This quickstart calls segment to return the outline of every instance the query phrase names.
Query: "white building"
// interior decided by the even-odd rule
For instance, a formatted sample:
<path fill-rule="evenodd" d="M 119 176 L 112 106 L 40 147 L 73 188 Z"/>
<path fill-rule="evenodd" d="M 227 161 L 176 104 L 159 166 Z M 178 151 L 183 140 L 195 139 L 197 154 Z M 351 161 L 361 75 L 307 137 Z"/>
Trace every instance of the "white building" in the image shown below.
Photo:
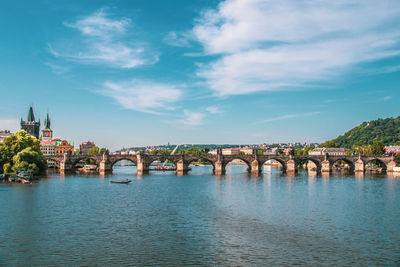
<path fill-rule="evenodd" d="M 4 139 L 12 135 L 12 133 L 8 130 L 1 130 L 0 133 L 0 143 L 3 142 Z"/>
<path fill-rule="evenodd" d="M 322 156 L 326 155 L 337 156 L 344 156 L 347 150 L 346 148 L 316 148 L 310 151 L 309 150 L 309 155 L 316 156 Z"/>

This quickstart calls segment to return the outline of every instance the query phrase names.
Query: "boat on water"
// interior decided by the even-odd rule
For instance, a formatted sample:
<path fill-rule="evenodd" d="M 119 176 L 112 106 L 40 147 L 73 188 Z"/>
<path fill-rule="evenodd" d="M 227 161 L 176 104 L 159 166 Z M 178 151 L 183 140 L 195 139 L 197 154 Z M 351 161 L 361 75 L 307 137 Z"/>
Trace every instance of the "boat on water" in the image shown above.
<path fill-rule="evenodd" d="M 96 171 L 97 169 L 97 165 L 91 164 L 87 164 L 83 166 L 82 170 L 85 172 L 89 172 Z"/>
<path fill-rule="evenodd" d="M 127 179 L 125 180 L 116 181 L 112 180 L 110 181 L 111 183 L 126 184 L 130 183 L 132 181 Z"/>
<path fill-rule="evenodd" d="M 5 174 L 0 174 L 0 180 L 2 180 L 6 178 Z"/>
<path fill-rule="evenodd" d="M 33 175 L 32 172 L 28 171 L 17 171 L 15 175 L 9 175 L 8 177 L 8 181 L 11 182 L 27 184 L 31 184 L 33 179 Z M 5 176 L 4 177 L 5 179 Z"/>
<path fill-rule="evenodd" d="M 159 171 L 174 171 L 176 170 L 176 166 L 174 164 L 173 166 L 169 165 L 159 165 L 157 164 L 154 170 Z"/>
<path fill-rule="evenodd" d="M 31 181 L 33 179 L 33 175 L 32 172 L 28 171 L 17 171 L 16 176 L 16 177 L 20 179 L 25 180 Z"/>

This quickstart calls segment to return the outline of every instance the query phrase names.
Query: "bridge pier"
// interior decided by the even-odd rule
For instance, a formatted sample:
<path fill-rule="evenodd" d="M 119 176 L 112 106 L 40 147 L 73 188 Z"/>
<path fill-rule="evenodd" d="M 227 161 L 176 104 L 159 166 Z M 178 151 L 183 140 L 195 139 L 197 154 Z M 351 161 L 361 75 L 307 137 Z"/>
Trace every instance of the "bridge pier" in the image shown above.
<path fill-rule="evenodd" d="M 60 163 L 60 172 L 68 172 L 73 170 L 73 168 L 72 164 L 68 161 L 62 160 Z"/>
<path fill-rule="evenodd" d="M 214 167 L 214 174 L 217 175 L 221 175 L 225 174 L 225 164 L 221 163 L 223 162 L 219 160 L 215 162 Z"/>
<path fill-rule="evenodd" d="M 103 154 L 103 157 L 99 164 L 99 173 L 104 174 L 107 172 L 111 172 L 112 170 L 111 164 L 108 159 L 108 155 L 107 154 Z"/>
<path fill-rule="evenodd" d="M 142 154 L 139 153 L 137 156 L 137 174 L 140 175 L 147 173 L 148 173 L 149 169 L 149 165 L 147 163 L 146 165 L 145 159 L 144 159 Z"/>
<path fill-rule="evenodd" d="M 287 161 L 286 164 L 286 172 L 295 173 L 297 171 L 296 164 L 295 160 L 291 159 Z"/>
<path fill-rule="evenodd" d="M 331 165 L 329 161 L 330 160 L 324 160 L 323 162 L 322 160 L 321 167 L 321 172 L 324 173 L 329 173 L 327 174 L 331 173 Z"/>
<path fill-rule="evenodd" d="M 393 161 L 391 161 L 387 164 L 387 168 L 386 171 L 388 172 L 392 172 L 394 171 L 394 167 L 398 166 L 397 165 L 397 164 L 396 162 L 392 160 Z"/>
<path fill-rule="evenodd" d="M 355 163 L 355 171 L 354 169 L 355 173 L 364 173 L 365 169 L 365 165 L 363 161 L 359 158 Z"/>
<path fill-rule="evenodd" d="M 176 164 L 176 171 L 177 175 L 183 175 L 188 173 L 189 169 L 188 164 L 185 163 L 183 159 L 179 160 Z"/>
<path fill-rule="evenodd" d="M 74 168 L 74 167 L 69 159 L 68 155 L 69 154 L 65 153 L 62 160 L 60 162 L 60 172 L 68 172 L 73 170 Z"/>
<path fill-rule="evenodd" d="M 313 161 L 309 160 L 307 164 L 307 170 L 310 172 L 314 172 L 318 171 L 318 167 Z"/>
<path fill-rule="evenodd" d="M 143 162 L 138 162 L 137 165 L 137 174 L 140 175 L 145 174 L 149 172 L 149 166 L 148 166 Z"/>
<path fill-rule="evenodd" d="M 253 175 L 257 174 L 257 175 L 261 173 L 261 169 L 260 164 L 257 159 L 254 159 L 251 163 L 250 167 L 250 171 Z"/>
<path fill-rule="evenodd" d="M 112 172 L 111 164 L 106 160 L 102 160 L 99 164 L 99 172 L 102 173 Z"/>

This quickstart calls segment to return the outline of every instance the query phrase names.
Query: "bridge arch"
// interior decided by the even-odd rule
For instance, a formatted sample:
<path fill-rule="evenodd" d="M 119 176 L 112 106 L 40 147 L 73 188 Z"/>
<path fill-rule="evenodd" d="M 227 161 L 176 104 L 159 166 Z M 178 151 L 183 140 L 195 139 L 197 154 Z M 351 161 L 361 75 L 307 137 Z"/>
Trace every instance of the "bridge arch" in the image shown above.
<path fill-rule="evenodd" d="M 249 172 L 250 172 L 251 168 L 251 161 L 250 163 L 247 159 L 240 157 L 234 157 L 227 159 L 223 164 L 223 168 L 225 171 L 226 173 L 226 167 L 231 164 L 233 164 L 233 160 L 234 162 L 235 160 L 244 162 L 247 166 L 246 171 Z"/>
<path fill-rule="evenodd" d="M 77 166 L 80 162 L 81 163 L 84 165 L 88 164 L 91 165 L 97 165 L 97 171 L 100 165 L 100 161 L 101 161 L 98 157 L 90 155 L 81 155 L 83 156 L 75 157 L 71 158 L 70 160 L 72 168 L 72 170 L 77 170 Z M 84 160 L 90 160 L 90 162 L 84 162 Z"/>
<path fill-rule="evenodd" d="M 97 157 L 93 156 L 82 156 L 72 159 L 72 163 L 71 161 L 73 167 L 75 167 L 75 165 L 82 161 L 86 159 L 90 159 L 94 161 L 96 165 L 99 165 L 100 161 Z"/>
<path fill-rule="evenodd" d="M 131 159 L 133 158 L 127 157 L 122 157 L 120 158 L 114 159 L 110 161 L 110 165 L 112 169 L 114 165 L 119 162 L 124 160 L 127 161 L 128 161 L 134 164 L 135 167 L 137 164 L 136 160 Z"/>
<path fill-rule="evenodd" d="M 285 161 L 276 157 L 273 157 L 269 158 L 260 162 L 260 167 L 262 168 L 262 172 L 263 170 L 264 164 L 269 161 L 275 160 L 276 162 L 280 163 L 280 164 L 282 168 L 281 170 L 284 172 L 285 170 L 286 172 L 287 166 L 287 165 Z"/>
<path fill-rule="evenodd" d="M 349 166 L 348 169 L 349 172 L 352 173 L 355 171 L 355 163 L 349 159 L 344 157 L 342 158 L 338 158 L 334 160 L 333 160 L 330 162 L 332 170 L 334 170 L 334 167 L 336 163 L 341 162 L 341 161 L 346 163 Z"/>
<path fill-rule="evenodd" d="M 189 169 L 187 170 L 191 170 L 192 168 L 193 167 L 188 167 L 192 164 L 201 160 L 212 166 L 212 171 L 214 174 L 215 168 L 215 162 L 214 162 L 208 158 L 203 156 L 197 156 L 199 157 L 194 157 L 184 161 L 185 167 Z"/>
<path fill-rule="evenodd" d="M 201 160 L 210 164 L 214 167 L 215 164 L 216 163 L 206 157 L 198 156 L 200 157 L 193 158 L 186 161 L 184 162 L 188 165 L 192 164 L 194 162 Z"/>
<path fill-rule="evenodd" d="M 375 158 L 370 158 L 364 161 L 365 170 L 368 171 L 373 171 L 372 167 L 373 168 L 376 167 L 381 168 L 381 172 L 385 172 L 387 171 L 387 167 L 386 163 L 379 159 L 380 158 L 373 157 Z M 376 165 L 370 167 L 369 165 Z"/>
<path fill-rule="evenodd" d="M 156 162 L 160 162 L 161 165 L 167 160 L 173 164 L 176 167 L 179 160 L 177 157 L 169 155 L 154 155 L 156 156 L 149 157 L 145 159 L 145 164 L 148 171 L 155 170 L 149 167 L 151 166 L 151 165 Z"/>
<path fill-rule="evenodd" d="M 305 158 L 301 158 L 297 160 L 296 161 L 296 169 L 300 168 L 302 164 L 307 163 L 307 170 L 310 171 L 315 171 L 320 172 L 322 168 L 322 165 L 320 161 L 316 159 L 309 157 L 303 157 Z M 310 169 L 309 164 L 311 161 L 315 166 L 316 167 L 312 166 Z"/>

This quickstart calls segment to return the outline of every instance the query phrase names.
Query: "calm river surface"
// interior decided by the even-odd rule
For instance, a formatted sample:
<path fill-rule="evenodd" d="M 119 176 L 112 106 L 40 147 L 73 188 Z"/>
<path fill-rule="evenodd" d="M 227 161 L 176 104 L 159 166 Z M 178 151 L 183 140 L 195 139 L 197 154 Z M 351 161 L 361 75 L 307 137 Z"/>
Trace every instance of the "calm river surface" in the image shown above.
<path fill-rule="evenodd" d="M 400 178 L 366 176 L 362 177 L 310 177 L 304 172 L 292 177 L 283 176 L 275 169 L 269 169 L 256 179 L 245 172 L 245 166 L 229 165 L 226 175 L 220 177 L 211 175 L 211 166 L 195 167 L 187 176 L 177 176 L 170 172 L 152 172 L 148 175 L 137 176 L 133 167 L 116 167 L 113 174 L 103 177 L 95 175 L 74 175 L 64 176 L 54 173 L 30 185 L 0 184 L 0 265 L 8 266 L 85 265 L 205 265 L 243 266 L 280 265 L 377 265 L 400 266 Z M 132 178 L 131 184 L 110 184 L 111 179 Z"/>

